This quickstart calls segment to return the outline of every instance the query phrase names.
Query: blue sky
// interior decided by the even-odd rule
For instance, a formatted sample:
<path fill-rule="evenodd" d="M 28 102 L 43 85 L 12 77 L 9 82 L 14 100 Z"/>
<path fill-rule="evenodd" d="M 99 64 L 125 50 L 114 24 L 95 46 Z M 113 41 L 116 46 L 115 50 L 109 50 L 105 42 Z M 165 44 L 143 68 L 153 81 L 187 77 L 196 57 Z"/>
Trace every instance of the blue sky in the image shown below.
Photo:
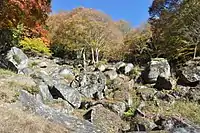
<path fill-rule="evenodd" d="M 84 7 L 93 8 L 102 11 L 107 14 L 111 16 L 114 20 L 118 20 L 122 19 L 127 21 L 131 23 L 133 26 L 137 26 L 144 22 L 148 19 L 148 8 L 151 4 L 152 0 L 53 0 L 52 2 L 52 6 L 53 12 L 57 12 L 61 10 L 70 10 L 74 8 L 82 6 Z"/>

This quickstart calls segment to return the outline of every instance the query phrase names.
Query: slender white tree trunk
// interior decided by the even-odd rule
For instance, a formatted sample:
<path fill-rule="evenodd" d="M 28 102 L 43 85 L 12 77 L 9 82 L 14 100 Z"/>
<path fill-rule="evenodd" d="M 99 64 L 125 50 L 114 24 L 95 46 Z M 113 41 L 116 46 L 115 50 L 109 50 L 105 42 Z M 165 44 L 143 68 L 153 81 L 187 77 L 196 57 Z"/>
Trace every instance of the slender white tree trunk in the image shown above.
<path fill-rule="evenodd" d="M 99 61 L 99 52 L 98 48 L 95 49 L 96 55 L 96 63 L 100 62 Z"/>
<path fill-rule="evenodd" d="M 95 62 L 95 57 L 94 50 L 95 49 L 91 48 L 92 58 L 92 64 L 96 63 Z"/>
<path fill-rule="evenodd" d="M 193 59 L 197 58 L 196 57 L 197 49 L 197 45 L 199 44 L 196 44 L 195 47 L 194 51 L 194 55 Z"/>
<path fill-rule="evenodd" d="M 85 49 L 83 49 L 83 65 L 85 71 L 86 69 L 86 56 Z"/>

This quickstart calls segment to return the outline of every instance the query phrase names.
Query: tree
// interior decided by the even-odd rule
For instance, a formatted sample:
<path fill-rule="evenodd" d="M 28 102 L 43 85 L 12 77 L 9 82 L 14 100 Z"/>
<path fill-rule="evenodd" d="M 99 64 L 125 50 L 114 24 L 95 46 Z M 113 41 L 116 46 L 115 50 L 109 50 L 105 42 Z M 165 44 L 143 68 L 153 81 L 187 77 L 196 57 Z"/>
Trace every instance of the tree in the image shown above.
<path fill-rule="evenodd" d="M 125 35 L 132 29 L 131 25 L 126 21 L 122 20 L 118 20 L 120 21 L 115 22 L 120 31 Z"/>
<path fill-rule="evenodd" d="M 165 53 L 163 53 L 167 50 L 163 50 L 163 48 L 167 48 L 167 44 L 165 39 L 164 38 L 164 34 L 167 31 L 171 30 L 171 26 L 174 21 L 176 21 L 175 14 L 177 11 L 180 5 L 180 1 L 182 0 L 155 0 L 152 2 L 152 6 L 149 9 L 150 18 L 149 19 L 149 23 L 151 24 L 152 36 L 152 40 L 154 45 L 156 49 L 156 51 L 155 51 L 158 57 L 165 55 Z"/>
<path fill-rule="evenodd" d="M 1 37 L 5 38 L 9 38 L 8 40 L 4 40 L 4 41 L 0 40 L 0 44 L 3 49 L 0 50 L 2 52 L 4 52 L 14 45 L 18 45 L 19 42 L 24 36 L 31 37 L 31 38 L 36 37 L 36 38 L 41 37 L 46 44 L 48 44 L 47 34 L 47 30 L 44 28 L 45 20 L 47 19 L 48 15 L 51 10 L 51 0 L 0 0 L 0 29 Z M 9 33 L 9 37 L 6 37 L 6 33 Z"/>
<path fill-rule="evenodd" d="M 3 0 L 3 1 L 1 0 L 0 7 L 0 28 L 11 27 L 17 27 L 17 25 L 21 24 L 25 24 L 23 25 L 29 27 L 33 27 L 37 24 L 44 24 L 45 21 L 48 16 L 48 14 L 51 10 L 50 9 L 51 0 Z"/>
<path fill-rule="evenodd" d="M 83 8 L 77 8 L 65 14 L 58 14 L 58 16 L 55 15 L 51 17 L 57 18 L 55 17 L 65 16 L 63 20 L 61 19 L 60 23 L 57 26 L 57 28 L 52 28 L 50 32 L 52 37 L 52 44 L 55 49 L 55 45 L 58 49 L 58 46 L 62 48 L 63 49 L 67 49 L 64 51 L 77 51 L 82 50 L 83 53 L 87 52 L 85 51 L 90 51 L 92 63 L 98 62 L 99 60 L 99 55 L 103 58 L 108 58 L 112 59 L 117 58 L 116 53 L 121 50 L 116 51 L 116 50 L 121 48 L 123 44 L 123 36 L 121 32 L 115 24 L 111 19 L 110 17 L 100 12 L 93 9 Z M 50 28 L 51 27 L 52 21 L 49 24 Z M 53 20 L 53 18 L 49 19 Z"/>
<path fill-rule="evenodd" d="M 126 54 L 126 59 L 128 62 L 132 62 L 140 64 L 140 63 L 144 63 L 150 60 L 151 56 L 153 52 L 152 49 L 150 40 L 152 36 L 150 26 L 148 23 L 146 23 L 135 29 L 133 29 L 127 33 L 124 40 L 126 42 L 124 42 L 127 47 Z"/>
<path fill-rule="evenodd" d="M 189 59 L 197 57 L 196 56 L 196 52 L 198 56 L 198 46 L 200 37 L 199 36 L 200 32 L 199 30 L 200 24 L 199 26 L 200 20 L 200 12 L 198 9 L 200 8 L 200 4 L 198 0 L 154 0 L 152 6 L 149 11 L 150 11 L 150 22 L 152 27 L 153 37 L 153 42 L 155 45 L 157 49 L 157 55 L 160 56 L 169 58 L 170 60 L 181 61 L 185 61 Z"/>

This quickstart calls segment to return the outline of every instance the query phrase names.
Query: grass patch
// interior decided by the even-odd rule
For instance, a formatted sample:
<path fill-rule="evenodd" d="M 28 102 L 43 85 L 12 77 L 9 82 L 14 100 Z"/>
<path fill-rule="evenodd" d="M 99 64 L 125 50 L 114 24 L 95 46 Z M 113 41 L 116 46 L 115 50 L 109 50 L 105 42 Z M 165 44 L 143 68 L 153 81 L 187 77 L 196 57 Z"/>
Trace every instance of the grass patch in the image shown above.
<path fill-rule="evenodd" d="M 33 94 L 34 95 L 39 93 L 39 88 L 36 86 L 28 86 L 20 84 L 19 84 L 16 82 L 8 82 L 8 87 L 11 88 L 16 88 L 13 90 L 17 91 L 15 90 L 25 90 L 31 94 Z"/>
<path fill-rule="evenodd" d="M 38 62 L 34 62 L 36 61 L 32 62 L 29 64 L 29 67 L 34 67 L 38 65 Z"/>
<path fill-rule="evenodd" d="M 105 60 L 102 60 L 95 64 L 97 68 L 101 66 L 102 65 L 107 65 L 108 63 L 108 61 L 104 59 Z"/>
<path fill-rule="evenodd" d="M 36 116 L 30 113 L 15 109 L 11 109 L 7 107 L 1 107 L 0 110 L 0 132 L 3 133 L 69 133 L 70 131 L 61 125 L 53 123 L 41 117 Z"/>
<path fill-rule="evenodd" d="M 34 95 L 39 93 L 39 89 L 33 81 L 30 81 L 31 79 L 32 78 L 21 75 L 18 75 L 10 71 L 1 69 L 0 70 L 0 103 L 3 102 L 10 103 L 15 102 L 18 98 L 19 94 L 19 90 L 25 90 Z"/>
<path fill-rule="evenodd" d="M 141 99 L 137 94 L 136 90 L 133 90 L 132 93 L 132 104 L 128 111 L 126 112 L 124 112 L 124 116 L 127 117 L 131 117 L 135 115 L 135 112 L 139 105 L 140 105 L 141 101 Z"/>
<path fill-rule="evenodd" d="M 138 77 L 141 73 L 142 70 L 139 65 L 135 66 L 129 73 L 130 77 L 134 79 L 134 78 Z"/>
<path fill-rule="evenodd" d="M 10 75 L 8 76 L 13 75 L 17 74 L 9 70 L 3 69 L 0 68 L 0 75 Z"/>
<path fill-rule="evenodd" d="M 162 101 L 148 101 L 147 100 L 146 105 L 143 110 L 145 112 L 148 114 L 160 114 L 166 116 L 172 117 L 173 116 L 177 116 L 183 118 L 185 118 L 196 124 L 200 124 L 200 105 L 198 103 L 186 101 L 177 101 L 173 104 L 169 104 L 165 103 Z M 155 102 L 160 102 L 159 106 L 155 105 L 158 104 Z"/>

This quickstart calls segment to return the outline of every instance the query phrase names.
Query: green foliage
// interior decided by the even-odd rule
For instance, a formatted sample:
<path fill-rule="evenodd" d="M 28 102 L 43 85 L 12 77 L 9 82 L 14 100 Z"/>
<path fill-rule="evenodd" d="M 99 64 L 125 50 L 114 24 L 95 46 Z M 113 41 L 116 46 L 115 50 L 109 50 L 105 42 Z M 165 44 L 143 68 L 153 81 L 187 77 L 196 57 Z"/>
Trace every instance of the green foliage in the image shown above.
<path fill-rule="evenodd" d="M 199 34 L 200 34 L 200 15 L 199 7 L 200 9 L 200 4 L 199 0 L 154 0 L 152 5 L 149 11 L 150 15 L 149 23 L 150 22 L 151 23 L 153 35 L 152 41 L 155 47 L 155 51 L 158 57 L 163 57 L 167 58 L 172 61 L 178 62 L 179 63 L 183 63 L 188 60 L 195 57 L 200 55 L 200 50 L 199 46 L 200 40 Z"/>
<path fill-rule="evenodd" d="M 9 70 L 1 69 L 0 70 L 0 75 L 14 75 L 15 73 Z"/>
<path fill-rule="evenodd" d="M 140 105 L 141 101 L 140 97 L 137 95 L 137 91 L 135 90 L 133 90 L 132 93 L 132 100 L 133 102 L 131 106 L 127 112 L 124 112 L 124 116 L 127 117 L 131 117 L 135 115 L 135 112 L 139 105 Z"/>
<path fill-rule="evenodd" d="M 13 37 L 13 43 L 14 45 L 18 45 L 22 38 L 22 36 L 24 32 L 24 28 L 23 24 L 19 24 L 18 26 L 17 24 L 17 27 L 12 29 Z"/>
<path fill-rule="evenodd" d="M 49 49 L 42 40 L 43 39 L 37 38 L 24 38 L 24 40 L 21 40 L 20 43 L 20 48 L 21 46 L 23 50 L 30 53 L 37 54 L 42 54 L 49 55 L 51 54 Z"/>
<path fill-rule="evenodd" d="M 129 109 L 128 111 L 124 112 L 124 116 L 126 117 L 130 117 L 134 116 L 135 112 L 135 110 Z"/>
<path fill-rule="evenodd" d="M 139 65 L 138 65 L 134 66 L 134 67 L 130 72 L 129 74 L 131 78 L 135 79 L 136 78 L 140 76 L 142 70 Z"/>
<path fill-rule="evenodd" d="M 151 34 L 150 26 L 147 22 L 147 24 L 141 25 L 139 28 L 130 30 L 126 35 L 124 38 L 124 42 L 127 48 L 125 50 L 125 60 L 129 62 L 133 62 L 135 64 L 145 63 L 150 60 L 152 52 L 152 48 L 148 45 L 150 44 Z"/>
<path fill-rule="evenodd" d="M 8 51 L 8 49 L 9 51 L 11 47 L 14 46 L 14 42 L 13 39 L 14 41 L 13 37 L 13 33 L 11 29 L 0 29 L 0 53 L 3 53 Z"/>
<path fill-rule="evenodd" d="M 33 62 L 29 64 L 30 67 L 34 67 L 38 65 L 38 63 L 37 62 Z"/>

